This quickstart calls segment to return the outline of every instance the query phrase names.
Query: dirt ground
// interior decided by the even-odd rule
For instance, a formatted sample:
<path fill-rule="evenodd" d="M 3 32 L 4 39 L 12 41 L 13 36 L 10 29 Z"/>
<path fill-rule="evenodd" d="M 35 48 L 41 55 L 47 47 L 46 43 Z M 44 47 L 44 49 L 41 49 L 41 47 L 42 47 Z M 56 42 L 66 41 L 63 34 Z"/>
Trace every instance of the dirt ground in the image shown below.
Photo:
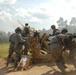
<path fill-rule="evenodd" d="M 31 66 L 28 70 L 23 71 L 9 72 L 7 71 L 12 68 L 11 65 L 7 68 L 5 67 L 6 61 L 6 59 L 4 58 L 0 58 L 0 75 L 65 75 L 63 74 L 62 74 L 60 70 L 59 70 L 55 64 L 56 63 L 45 63 L 35 64 Z M 76 75 L 76 72 L 74 67 L 70 61 L 68 60 L 66 63 L 67 68 L 66 69 L 66 75 Z"/>

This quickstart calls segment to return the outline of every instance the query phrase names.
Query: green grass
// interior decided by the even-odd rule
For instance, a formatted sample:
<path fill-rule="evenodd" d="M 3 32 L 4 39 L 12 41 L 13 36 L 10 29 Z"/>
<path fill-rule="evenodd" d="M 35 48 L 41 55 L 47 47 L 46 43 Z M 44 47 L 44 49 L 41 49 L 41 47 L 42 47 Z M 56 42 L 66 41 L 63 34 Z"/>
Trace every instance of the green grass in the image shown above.
<path fill-rule="evenodd" d="M 9 48 L 9 43 L 3 43 L 1 44 L 0 45 L 0 57 L 4 57 L 7 56 Z"/>
<path fill-rule="evenodd" d="M 0 42 L 0 57 L 6 57 L 8 53 L 9 47 L 9 43 L 3 43 L 1 44 Z M 45 53 L 47 52 L 40 50 Z M 76 39 L 75 40 L 76 42 Z"/>

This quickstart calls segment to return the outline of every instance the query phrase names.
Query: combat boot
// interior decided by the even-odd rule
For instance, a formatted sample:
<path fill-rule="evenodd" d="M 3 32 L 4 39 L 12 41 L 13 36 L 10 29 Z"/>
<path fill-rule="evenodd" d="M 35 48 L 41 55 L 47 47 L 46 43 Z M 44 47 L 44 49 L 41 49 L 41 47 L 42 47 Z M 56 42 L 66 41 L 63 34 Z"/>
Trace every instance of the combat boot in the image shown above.
<path fill-rule="evenodd" d="M 8 61 L 6 64 L 6 67 L 8 67 Z"/>

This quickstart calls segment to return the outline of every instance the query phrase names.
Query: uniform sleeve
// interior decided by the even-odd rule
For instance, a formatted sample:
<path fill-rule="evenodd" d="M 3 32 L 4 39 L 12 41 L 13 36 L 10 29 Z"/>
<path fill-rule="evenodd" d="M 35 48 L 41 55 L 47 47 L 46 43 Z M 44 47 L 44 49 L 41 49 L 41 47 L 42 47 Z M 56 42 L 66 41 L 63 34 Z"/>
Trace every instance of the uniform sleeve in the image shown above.
<path fill-rule="evenodd" d="M 30 37 L 22 37 L 23 40 L 26 40 Z"/>
<path fill-rule="evenodd" d="M 54 30 L 53 31 L 53 35 L 52 33 L 53 36 L 59 34 L 60 34 L 60 30 L 56 29 Z"/>
<path fill-rule="evenodd" d="M 17 37 L 18 42 L 23 43 L 26 41 L 22 38 L 21 34 L 18 34 Z"/>
<path fill-rule="evenodd" d="M 58 36 L 57 34 L 58 38 L 63 39 L 69 38 L 69 36 L 65 34 L 59 34 Z"/>

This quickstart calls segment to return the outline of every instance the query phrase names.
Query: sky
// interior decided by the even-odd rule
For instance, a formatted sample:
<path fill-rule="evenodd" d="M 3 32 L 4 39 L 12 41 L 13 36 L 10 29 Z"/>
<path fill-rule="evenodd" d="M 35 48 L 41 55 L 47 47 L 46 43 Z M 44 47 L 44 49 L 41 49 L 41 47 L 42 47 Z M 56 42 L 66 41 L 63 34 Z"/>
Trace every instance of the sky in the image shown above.
<path fill-rule="evenodd" d="M 22 27 L 21 24 L 25 25 L 25 23 L 29 23 L 29 26 L 33 27 L 37 30 L 40 30 L 44 28 L 47 29 L 45 30 L 49 29 L 52 24 L 55 24 L 57 27 L 57 23 L 56 23 L 59 19 L 61 17 L 65 18 L 63 19 L 66 20 L 70 21 L 72 17 L 76 17 L 76 0 L 0 0 L 0 31 L 3 30 L 7 32 L 10 31 L 14 31 L 16 27 Z"/>

